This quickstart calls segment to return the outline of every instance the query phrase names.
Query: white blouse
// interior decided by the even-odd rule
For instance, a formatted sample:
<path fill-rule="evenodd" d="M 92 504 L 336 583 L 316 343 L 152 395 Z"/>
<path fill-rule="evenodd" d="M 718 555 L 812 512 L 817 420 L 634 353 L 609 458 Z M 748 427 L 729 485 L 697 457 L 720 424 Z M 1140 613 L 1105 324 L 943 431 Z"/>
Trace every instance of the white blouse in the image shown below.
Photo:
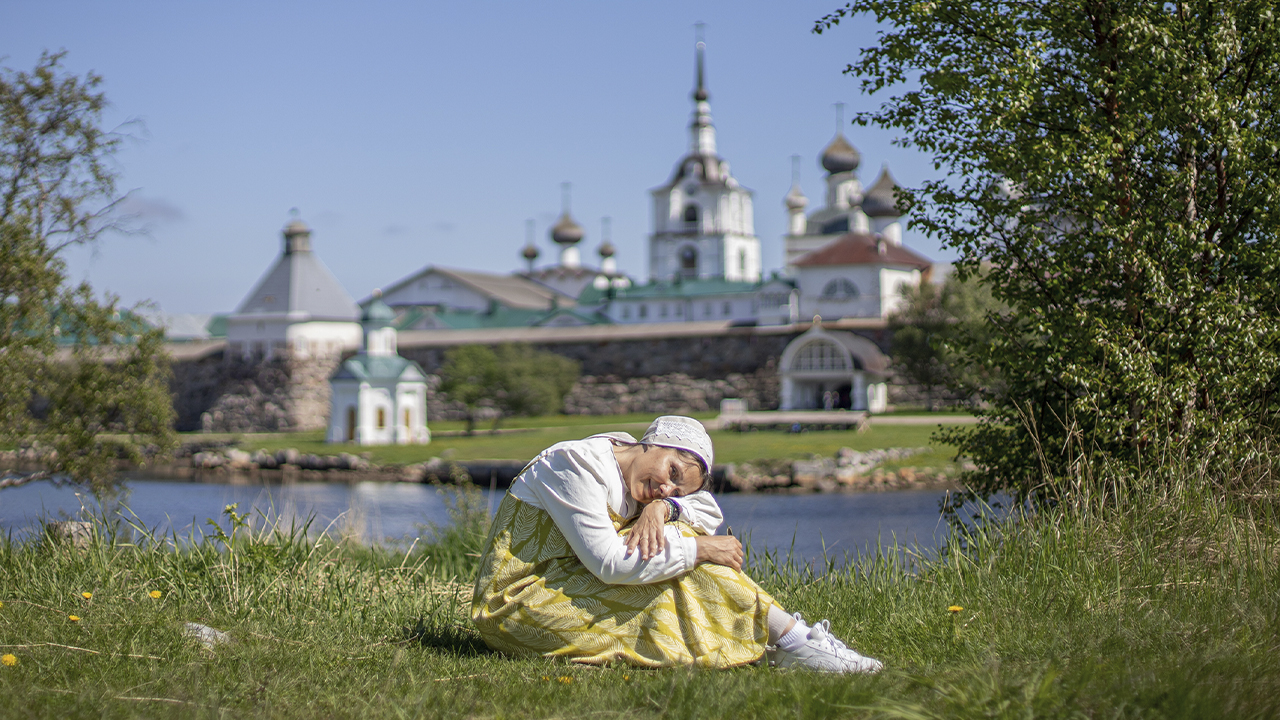
<path fill-rule="evenodd" d="M 629 495 L 614 453 L 612 439 L 634 444 L 636 440 L 625 433 L 612 433 L 553 445 L 536 457 L 513 483 L 508 491 L 518 499 L 545 511 L 551 516 L 577 556 L 596 577 L 608 584 L 647 584 L 675 577 L 696 567 L 697 546 L 694 538 L 682 536 L 674 526 L 665 525 L 666 550 L 644 562 L 638 549 L 627 556 L 626 541 L 615 532 L 608 510 L 628 519 L 639 507 Z M 723 521 L 722 511 L 709 492 L 699 491 L 677 499 L 680 509 L 680 519 L 713 535 Z"/>

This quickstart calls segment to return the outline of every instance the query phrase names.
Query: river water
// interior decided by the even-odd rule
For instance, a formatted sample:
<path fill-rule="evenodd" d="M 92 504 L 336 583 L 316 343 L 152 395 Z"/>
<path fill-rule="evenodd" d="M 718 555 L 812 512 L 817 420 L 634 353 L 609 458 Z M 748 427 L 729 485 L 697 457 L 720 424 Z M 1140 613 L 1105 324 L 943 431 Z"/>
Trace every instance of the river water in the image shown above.
<path fill-rule="evenodd" d="M 157 480 L 130 480 L 119 511 L 136 525 L 183 538 L 200 537 L 208 530 L 206 519 L 220 519 L 224 506 L 238 502 L 240 513 L 252 509 L 285 525 L 311 518 L 311 529 L 359 537 L 368 542 L 411 542 L 434 526 L 448 524 L 448 493 L 430 485 L 379 482 L 339 483 L 234 484 Z M 827 557 L 841 564 L 882 544 L 916 545 L 923 551 L 935 550 L 946 537 L 947 526 L 938 509 L 947 492 L 930 489 L 852 494 L 723 494 L 716 497 L 734 534 L 750 542 L 753 552 L 769 551 L 804 562 L 824 564 Z M 99 512 L 92 498 L 74 489 L 43 482 L 0 490 L 0 533 L 16 538 L 28 537 L 39 525 L 40 518 L 73 519 Z M 505 490 L 484 494 L 490 509 L 495 509 Z"/>

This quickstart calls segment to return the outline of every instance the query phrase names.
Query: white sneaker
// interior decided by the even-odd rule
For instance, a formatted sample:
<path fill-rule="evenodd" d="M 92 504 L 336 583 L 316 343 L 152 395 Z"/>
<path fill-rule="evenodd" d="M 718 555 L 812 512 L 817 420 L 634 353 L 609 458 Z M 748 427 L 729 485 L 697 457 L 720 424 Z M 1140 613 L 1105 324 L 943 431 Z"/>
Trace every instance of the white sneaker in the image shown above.
<path fill-rule="evenodd" d="M 792 651 L 778 647 L 773 655 L 772 664 L 780 668 L 794 667 L 824 672 L 847 673 L 875 673 L 882 669 L 883 665 L 880 661 L 863 656 L 851 649 L 831 634 L 829 620 L 825 619 L 811 627 L 808 637 L 804 645 Z M 797 612 L 796 620 L 802 620 Z"/>

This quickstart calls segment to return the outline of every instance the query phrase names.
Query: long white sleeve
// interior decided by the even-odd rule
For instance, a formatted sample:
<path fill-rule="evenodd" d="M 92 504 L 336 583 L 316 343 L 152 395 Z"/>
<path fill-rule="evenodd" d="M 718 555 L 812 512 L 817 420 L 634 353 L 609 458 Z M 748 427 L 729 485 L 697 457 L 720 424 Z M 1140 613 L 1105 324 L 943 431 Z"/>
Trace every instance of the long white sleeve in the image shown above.
<path fill-rule="evenodd" d="M 583 565 L 602 581 L 611 584 L 648 584 L 684 574 L 696 567 L 697 545 L 695 539 L 683 537 L 674 526 L 664 528 L 667 543 L 663 552 L 643 562 L 638 551 L 628 555 L 624 539 L 619 537 L 609 516 L 610 507 L 623 505 L 621 476 L 608 439 L 598 438 L 557 444 L 536 458 L 511 487 L 511 491 L 516 497 L 540 508 L 550 515 Z M 700 522 L 708 522 L 712 514 L 700 499 L 691 506 Z"/>
<path fill-rule="evenodd" d="M 686 522 L 709 535 L 715 534 L 724 520 L 723 513 L 720 507 L 710 492 L 704 491 L 698 491 L 680 498 L 673 498 L 680 507 L 680 520 Z"/>

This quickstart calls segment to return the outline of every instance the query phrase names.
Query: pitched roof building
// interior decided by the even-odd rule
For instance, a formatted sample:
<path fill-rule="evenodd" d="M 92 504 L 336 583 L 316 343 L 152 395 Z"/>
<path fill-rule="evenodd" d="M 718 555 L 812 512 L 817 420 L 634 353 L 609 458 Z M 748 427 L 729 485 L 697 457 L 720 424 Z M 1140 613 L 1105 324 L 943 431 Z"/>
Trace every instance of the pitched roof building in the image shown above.
<path fill-rule="evenodd" d="M 286 352 L 302 356 L 338 353 L 360 346 L 359 309 L 343 287 L 313 251 L 310 228 L 295 215 L 282 231 L 283 245 L 281 254 L 227 320 L 227 338 L 230 355 L 267 358 Z"/>

